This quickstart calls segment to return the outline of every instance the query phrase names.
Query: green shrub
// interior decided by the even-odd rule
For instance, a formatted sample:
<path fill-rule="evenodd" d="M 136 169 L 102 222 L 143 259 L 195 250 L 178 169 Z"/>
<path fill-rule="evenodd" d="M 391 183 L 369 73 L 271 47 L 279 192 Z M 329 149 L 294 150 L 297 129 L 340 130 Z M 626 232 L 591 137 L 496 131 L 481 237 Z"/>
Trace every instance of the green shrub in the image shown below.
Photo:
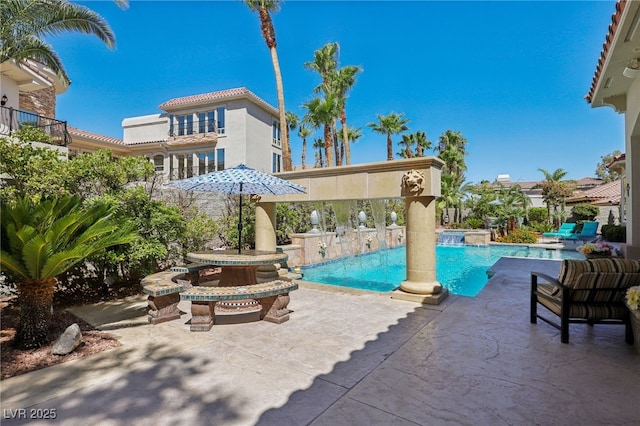
<path fill-rule="evenodd" d="M 464 223 L 467 228 L 470 229 L 478 229 L 483 228 L 485 222 L 481 219 L 473 218 L 468 218 Z"/>
<path fill-rule="evenodd" d="M 539 233 L 550 232 L 554 230 L 553 225 L 547 222 L 530 222 L 529 226 L 531 230 L 532 230 Z"/>
<path fill-rule="evenodd" d="M 547 223 L 549 218 L 548 210 L 544 207 L 533 207 L 528 210 L 528 218 L 531 223 Z"/>
<path fill-rule="evenodd" d="M 601 228 L 601 234 L 607 241 L 612 242 L 626 242 L 626 227 L 619 225 L 603 225 Z"/>
<path fill-rule="evenodd" d="M 533 231 L 521 229 L 516 229 L 504 237 L 500 237 L 496 239 L 497 242 L 512 243 L 524 243 L 524 244 L 537 242 L 537 235 Z"/>
<path fill-rule="evenodd" d="M 577 204 L 572 209 L 572 214 L 577 221 L 592 221 L 596 218 L 599 213 L 599 208 L 588 204 Z"/>
<path fill-rule="evenodd" d="M 39 128 L 34 124 L 24 124 L 18 129 L 12 131 L 12 136 L 17 138 L 21 140 L 21 141 L 34 142 L 50 143 L 53 141 L 53 137 L 47 134 L 40 128 Z"/>

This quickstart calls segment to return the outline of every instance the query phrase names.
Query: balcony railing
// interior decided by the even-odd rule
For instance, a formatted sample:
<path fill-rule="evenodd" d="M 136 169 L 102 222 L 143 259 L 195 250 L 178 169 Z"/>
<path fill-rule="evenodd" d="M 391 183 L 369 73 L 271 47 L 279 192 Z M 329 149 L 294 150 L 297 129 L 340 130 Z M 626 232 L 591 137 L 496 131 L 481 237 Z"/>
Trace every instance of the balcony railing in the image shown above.
<path fill-rule="evenodd" d="M 2 106 L 0 109 L 0 135 L 10 136 L 13 131 L 29 126 L 40 129 L 45 134 L 51 137 L 51 145 L 67 146 L 71 141 L 67 128 L 67 122 L 39 115 L 29 112 Z"/>
<path fill-rule="evenodd" d="M 199 134 L 224 134 L 225 130 L 224 127 L 220 127 L 217 121 L 206 118 L 203 120 L 196 119 L 192 121 L 188 120 L 181 121 L 175 120 L 170 123 L 169 136 L 175 137 L 180 136 L 185 136 Z"/>

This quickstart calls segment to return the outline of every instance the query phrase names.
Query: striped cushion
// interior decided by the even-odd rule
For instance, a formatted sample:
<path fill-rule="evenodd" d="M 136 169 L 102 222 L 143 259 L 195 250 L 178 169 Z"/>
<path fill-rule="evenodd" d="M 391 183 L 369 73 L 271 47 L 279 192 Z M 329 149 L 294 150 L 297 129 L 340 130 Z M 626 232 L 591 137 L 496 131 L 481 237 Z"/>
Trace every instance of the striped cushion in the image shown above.
<path fill-rule="evenodd" d="M 610 319 L 624 319 L 628 312 L 626 306 L 619 304 L 615 305 L 583 304 L 572 304 L 570 307 L 569 317 L 595 320 Z M 554 299 L 539 298 L 538 301 L 557 315 L 561 317 L 561 304 L 559 299 L 553 298 Z"/>
<path fill-rule="evenodd" d="M 576 260 L 563 260 L 558 280 L 562 284 L 570 288 L 574 287 L 577 277 L 581 274 L 587 272 L 628 273 L 640 273 L 640 261 L 636 260 L 631 260 L 619 258 L 604 258 L 602 259 Z"/>

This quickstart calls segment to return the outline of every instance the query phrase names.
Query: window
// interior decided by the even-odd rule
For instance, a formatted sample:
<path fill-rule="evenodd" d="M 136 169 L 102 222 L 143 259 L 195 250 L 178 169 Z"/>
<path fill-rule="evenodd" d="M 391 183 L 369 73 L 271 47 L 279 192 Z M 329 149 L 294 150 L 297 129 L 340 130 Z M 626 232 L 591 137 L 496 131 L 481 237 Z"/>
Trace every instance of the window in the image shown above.
<path fill-rule="evenodd" d="M 184 179 L 185 177 L 185 156 L 181 154 L 176 154 L 175 157 L 177 165 L 176 164 L 177 171 L 176 169 L 178 179 Z"/>
<path fill-rule="evenodd" d="M 206 114 L 204 113 L 199 113 L 198 116 L 198 132 L 201 134 L 206 133 Z"/>
<path fill-rule="evenodd" d="M 210 172 L 216 171 L 215 170 L 215 152 L 212 151 L 207 153 L 208 164 L 208 168 L 207 171 Z"/>
<path fill-rule="evenodd" d="M 187 168 L 186 173 L 188 178 L 193 177 L 194 173 L 194 155 L 190 153 L 186 155 L 186 166 Z"/>
<path fill-rule="evenodd" d="M 220 107 L 216 109 L 217 121 L 217 133 L 222 134 L 226 133 L 225 132 L 225 109 L 224 107 Z"/>
<path fill-rule="evenodd" d="M 278 146 L 278 148 L 281 144 L 281 138 L 280 123 L 274 120 L 272 124 L 272 131 L 273 145 Z"/>
<path fill-rule="evenodd" d="M 277 173 L 281 171 L 281 156 L 280 154 L 272 153 L 272 171 L 273 173 Z"/>
<path fill-rule="evenodd" d="M 193 134 L 194 133 L 193 118 L 194 118 L 193 115 L 187 115 L 186 118 L 187 123 L 186 130 L 186 134 L 189 135 Z"/>
<path fill-rule="evenodd" d="M 207 153 L 198 153 L 198 174 L 201 175 L 206 173 L 207 172 L 206 167 L 206 159 Z"/>
<path fill-rule="evenodd" d="M 186 117 L 184 116 L 179 116 L 177 117 L 178 121 L 178 135 L 181 136 L 185 134 L 185 125 Z"/>
<path fill-rule="evenodd" d="M 218 171 L 226 169 L 225 168 L 225 152 L 224 148 L 220 149 L 216 150 L 217 161 L 216 168 Z"/>
<path fill-rule="evenodd" d="M 215 128 L 215 116 L 213 111 L 211 111 L 206 113 L 207 115 L 207 132 L 208 132 L 212 133 L 216 131 Z"/>
<path fill-rule="evenodd" d="M 162 155 L 155 155 L 153 158 L 154 167 L 156 172 L 164 172 L 164 156 Z"/>

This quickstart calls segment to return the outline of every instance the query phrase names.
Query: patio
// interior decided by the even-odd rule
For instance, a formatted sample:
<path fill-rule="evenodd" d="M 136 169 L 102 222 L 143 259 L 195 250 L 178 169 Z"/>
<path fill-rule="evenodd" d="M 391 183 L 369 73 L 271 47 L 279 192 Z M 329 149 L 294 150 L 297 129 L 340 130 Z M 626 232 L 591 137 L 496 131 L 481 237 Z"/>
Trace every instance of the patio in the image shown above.
<path fill-rule="evenodd" d="M 529 324 L 529 271 L 533 269 L 557 275 L 559 262 L 503 258 L 493 268 L 495 274 L 477 298 L 451 296 L 437 307 L 392 299 L 387 295 L 305 284 L 291 296 L 291 321 L 278 325 L 265 322 L 215 326 L 207 333 L 189 333 L 188 313 L 178 320 L 153 326 L 147 323 L 145 298 L 78 308 L 75 313 L 117 336 L 124 346 L 101 354 L 2 381 L 2 409 L 30 408 L 57 409 L 57 420 L 63 424 L 140 425 L 190 424 L 241 425 L 361 425 L 518 424 L 565 425 L 636 424 L 640 418 L 640 357 L 632 346 L 624 344 L 624 326 L 572 326 L 570 344 L 560 344 L 559 331 L 543 323 Z M 31 424 L 47 424 L 50 420 L 26 420 Z M 19 424 L 19 420 L 9 420 L 4 415 L 3 424 Z M 189 312 L 188 302 L 181 302 L 181 310 Z"/>

